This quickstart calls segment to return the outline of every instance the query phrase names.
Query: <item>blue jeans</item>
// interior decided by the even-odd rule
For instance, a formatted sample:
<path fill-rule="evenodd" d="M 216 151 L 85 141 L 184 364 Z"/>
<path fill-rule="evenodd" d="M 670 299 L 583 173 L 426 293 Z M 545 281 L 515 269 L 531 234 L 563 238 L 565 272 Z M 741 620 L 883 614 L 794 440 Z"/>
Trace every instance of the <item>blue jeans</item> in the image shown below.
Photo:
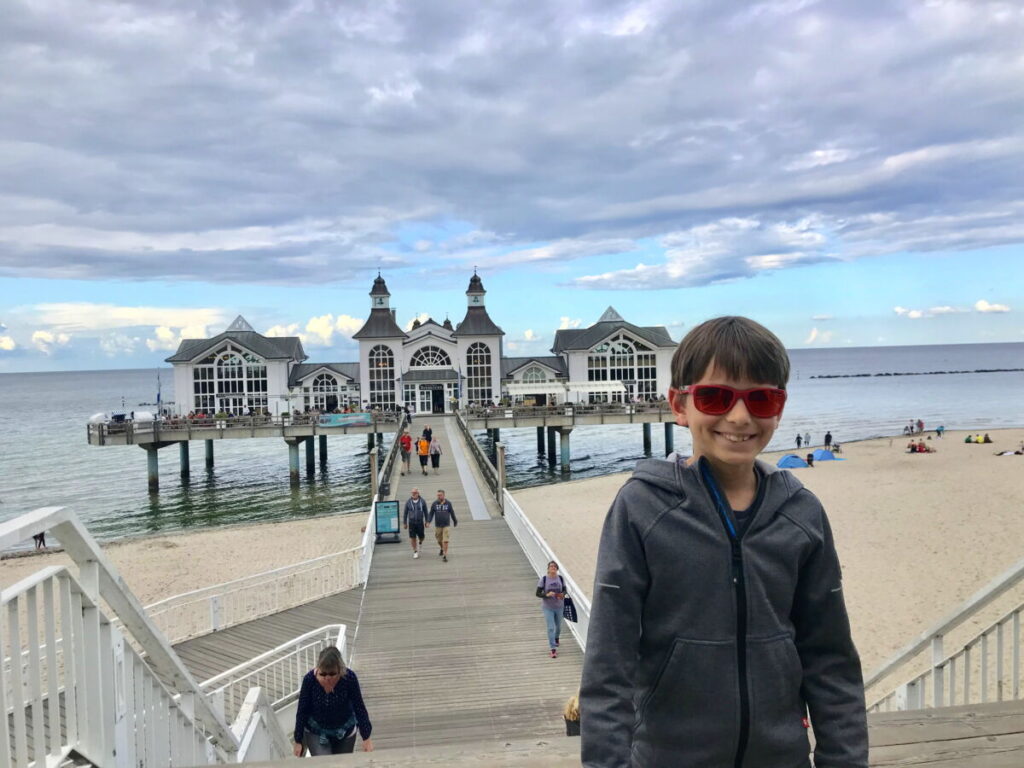
<path fill-rule="evenodd" d="M 562 609 L 551 609 L 546 607 L 542 607 L 547 627 L 549 646 L 552 649 L 556 648 L 556 641 L 560 636 L 563 618 Z"/>

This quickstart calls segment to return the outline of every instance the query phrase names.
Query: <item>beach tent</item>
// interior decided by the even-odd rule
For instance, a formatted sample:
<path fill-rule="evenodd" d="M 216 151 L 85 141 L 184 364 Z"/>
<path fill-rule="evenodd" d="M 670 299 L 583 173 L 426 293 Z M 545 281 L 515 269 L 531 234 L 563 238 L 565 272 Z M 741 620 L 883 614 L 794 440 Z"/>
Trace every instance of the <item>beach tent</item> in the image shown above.
<path fill-rule="evenodd" d="M 832 452 L 822 448 L 818 448 L 813 453 L 813 457 L 815 461 L 829 461 L 836 460 L 836 458 Z"/>
<path fill-rule="evenodd" d="M 777 461 L 777 466 L 781 468 L 793 468 L 808 467 L 807 461 L 794 454 L 786 454 Z"/>

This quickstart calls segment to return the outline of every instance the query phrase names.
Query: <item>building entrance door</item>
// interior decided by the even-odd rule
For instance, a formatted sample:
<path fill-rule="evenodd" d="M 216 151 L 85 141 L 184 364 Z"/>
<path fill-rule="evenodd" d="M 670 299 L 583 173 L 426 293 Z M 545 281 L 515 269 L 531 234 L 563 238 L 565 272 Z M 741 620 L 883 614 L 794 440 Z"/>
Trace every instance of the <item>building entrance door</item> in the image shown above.
<path fill-rule="evenodd" d="M 445 409 L 444 398 L 444 389 L 436 389 L 432 391 L 432 405 L 433 413 L 444 413 Z"/>
<path fill-rule="evenodd" d="M 433 412 L 432 405 L 432 392 L 424 387 L 422 385 L 418 393 L 418 412 L 426 414 Z"/>

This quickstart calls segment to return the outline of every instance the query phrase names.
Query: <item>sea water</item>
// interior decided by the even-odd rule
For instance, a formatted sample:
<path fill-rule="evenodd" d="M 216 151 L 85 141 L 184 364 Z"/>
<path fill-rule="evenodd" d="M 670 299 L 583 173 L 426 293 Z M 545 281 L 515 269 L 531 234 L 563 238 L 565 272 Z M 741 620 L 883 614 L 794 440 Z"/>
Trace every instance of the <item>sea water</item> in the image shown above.
<path fill-rule="evenodd" d="M 215 441 L 215 470 L 206 472 L 202 442 L 192 441 L 191 479 L 179 478 L 178 451 L 172 447 L 160 451 L 161 492 L 147 492 L 145 452 L 136 446 L 97 447 L 86 444 L 86 422 L 94 412 L 140 410 L 138 403 L 155 401 L 158 377 L 155 370 L 0 374 L 0 520 L 9 519 L 41 506 L 66 505 L 75 511 L 95 536 L 104 539 L 258 521 L 296 519 L 329 513 L 364 512 L 371 498 L 365 435 L 330 436 L 328 465 L 293 486 L 289 480 L 287 447 L 282 439 Z M 793 371 L 783 423 L 768 449 L 795 449 L 794 435 L 811 432 L 813 447 L 821 444 L 827 429 L 839 442 L 900 433 L 909 420 L 923 419 L 928 430 L 942 424 L 948 429 L 987 430 L 1024 426 L 1024 371 L 1024 354 L 1024 344 L 965 345 L 805 350 L 791 351 Z M 508 485 L 514 488 L 629 470 L 643 455 L 641 425 L 576 427 L 571 436 L 571 473 L 550 468 L 536 450 L 536 429 L 501 429 L 501 440 L 506 446 Z M 653 455 L 664 454 L 664 428 L 652 424 Z M 688 430 L 674 427 L 675 448 L 684 453 L 690 449 Z M 162 372 L 164 402 L 174 400 L 170 372 Z M 490 449 L 485 431 L 477 439 Z M 941 374 L 937 371 L 973 371 L 969 373 Z M 919 375 L 875 376 L 882 373 Z"/>

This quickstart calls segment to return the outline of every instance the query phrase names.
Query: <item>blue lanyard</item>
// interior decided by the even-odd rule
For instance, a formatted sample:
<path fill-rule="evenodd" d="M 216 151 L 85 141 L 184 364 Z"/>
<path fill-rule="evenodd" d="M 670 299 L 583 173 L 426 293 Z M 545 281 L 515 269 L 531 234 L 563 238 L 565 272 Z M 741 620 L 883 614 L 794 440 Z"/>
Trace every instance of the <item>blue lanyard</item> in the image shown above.
<path fill-rule="evenodd" d="M 706 461 L 703 458 L 699 460 L 699 465 L 702 476 L 711 493 L 717 508 L 726 525 L 730 535 L 734 541 L 738 541 L 738 536 L 732 521 L 731 516 L 728 512 L 712 473 L 709 468 Z"/>

